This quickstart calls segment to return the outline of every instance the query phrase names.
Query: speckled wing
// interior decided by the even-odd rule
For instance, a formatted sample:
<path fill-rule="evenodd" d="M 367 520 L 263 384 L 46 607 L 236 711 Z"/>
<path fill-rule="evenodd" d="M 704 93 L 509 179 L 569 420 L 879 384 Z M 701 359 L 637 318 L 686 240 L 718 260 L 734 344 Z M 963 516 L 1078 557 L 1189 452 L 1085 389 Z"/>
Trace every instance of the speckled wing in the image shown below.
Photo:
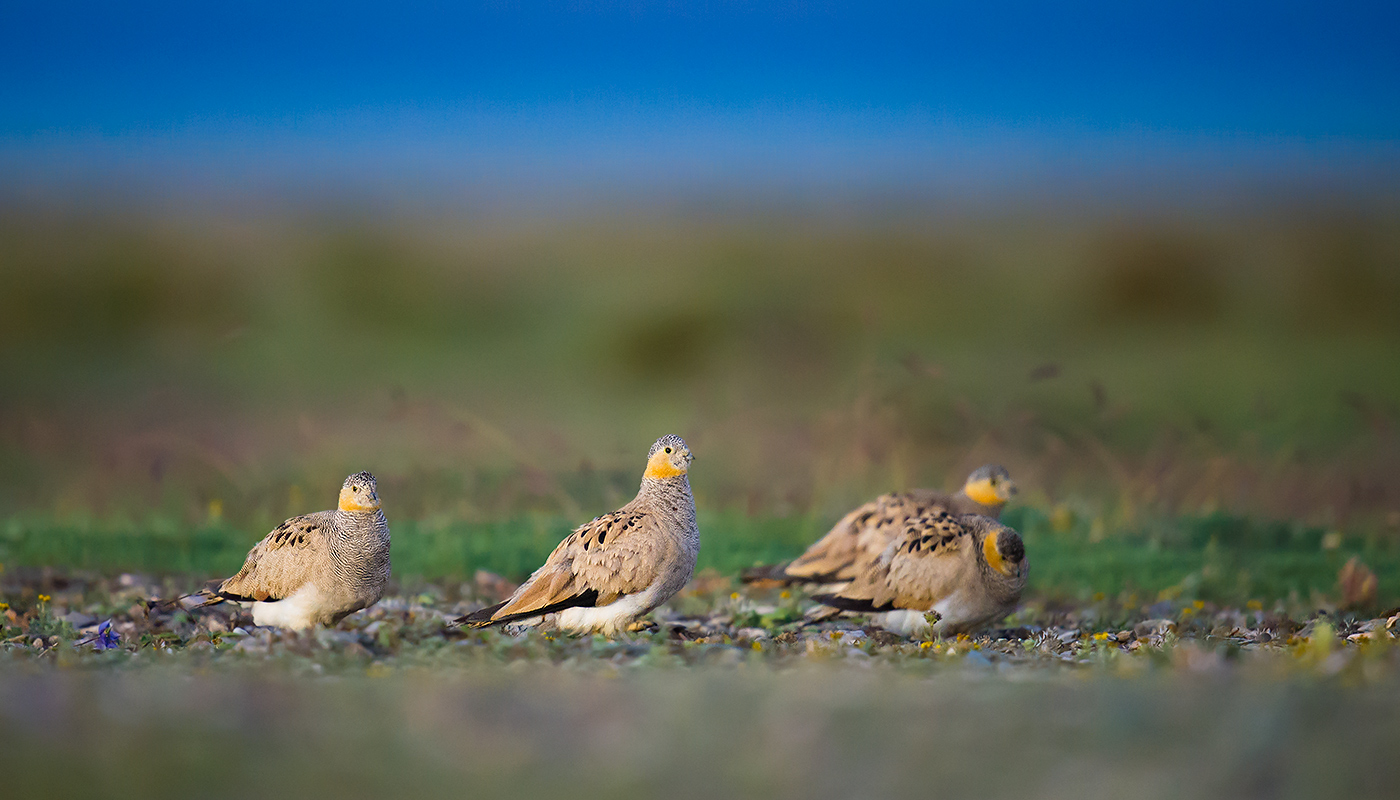
<path fill-rule="evenodd" d="M 884 552 L 845 587 L 835 593 L 813 596 L 818 602 L 845 610 L 871 612 L 898 609 L 926 610 L 956 590 L 965 580 L 969 565 L 975 564 L 972 533 L 946 512 L 936 511 L 907 522 L 901 537 L 889 544 Z"/>
<path fill-rule="evenodd" d="M 263 601 L 284 599 L 304 585 L 318 566 L 328 558 L 327 528 L 332 524 L 332 512 L 319 512 L 290 519 L 281 524 L 251 549 L 241 570 L 221 584 L 217 594 L 225 599 L 247 601 Z"/>
<path fill-rule="evenodd" d="M 465 616 L 461 621 L 477 626 L 507 622 L 581 606 L 592 607 L 608 605 L 622 596 L 643 591 L 658 579 L 661 565 L 675 562 L 679 556 L 676 544 L 659 530 L 660 518 L 653 512 L 639 508 L 625 507 L 580 526 L 558 545 L 545 562 L 508 600 Z"/>
<path fill-rule="evenodd" d="M 909 520 L 939 508 L 946 508 L 949 498 L 944 494 L 930 490 L 886 494 L 857 508 L 838 521 L 831 531 L 785 568 L 780 576 L 788 579 L 821 582 L 847 581 L 856 577 L 863 567 L 877 559 L 893 540 L 899 537 Z"/>

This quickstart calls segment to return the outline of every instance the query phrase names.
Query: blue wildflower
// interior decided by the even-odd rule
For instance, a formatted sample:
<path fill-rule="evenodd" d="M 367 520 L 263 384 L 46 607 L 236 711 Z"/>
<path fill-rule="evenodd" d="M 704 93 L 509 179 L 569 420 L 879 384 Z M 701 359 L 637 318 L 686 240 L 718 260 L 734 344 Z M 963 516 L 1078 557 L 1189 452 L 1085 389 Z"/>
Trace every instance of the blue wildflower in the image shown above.
<path fill-rule="evenodd" d="M 88 640 L 88 643 L 92 644 L 96 650 L 105 650 L 120 648 L 120 639 L 119 635 L 112 627 L 111 619 L 101 623 L 95 636 Z"/>

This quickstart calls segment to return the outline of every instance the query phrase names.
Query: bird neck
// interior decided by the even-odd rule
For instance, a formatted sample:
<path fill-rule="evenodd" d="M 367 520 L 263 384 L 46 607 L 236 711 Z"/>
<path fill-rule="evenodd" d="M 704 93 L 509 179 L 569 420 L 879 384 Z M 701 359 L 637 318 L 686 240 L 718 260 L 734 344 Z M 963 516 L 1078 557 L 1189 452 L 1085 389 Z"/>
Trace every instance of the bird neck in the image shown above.
<path fill-rule="evenodd" d="M 969 494 L 965 487 L 952 496 L 955 502 L 955 506 L 960 506 L 959 513 L 967 513 L 971 511 L 995 518 L 998 517 L 1005 503 L 993 495 L 989 497 L 985 495 L 974 496 Z M 983 502 L 990 499 L 994 502 Z"/>
<path fill-rule="evenodd" d="M 376 509 L 371 512 L 356 512 L 337 510 L 336 515 L 337 527 L 343 537 L 350 538 L 370 538 L 387 536 L 388 527 L 387 521 L 381 509 Z"/>
<path fill-rule="evenodd" d="M 639 497 L 648 496 L 678 496 L 691 497 L 691 490 L 686 473 L 669 477 L 661 478 L 643 477 L 639 491 Z"/>
<path fill-rule="evenodd" d="M 695 515 L 695 505 L 687 475 L 682 475 L 663 479 L 643 478 L 636 500 L 667 507 L 692 519 Z"/>

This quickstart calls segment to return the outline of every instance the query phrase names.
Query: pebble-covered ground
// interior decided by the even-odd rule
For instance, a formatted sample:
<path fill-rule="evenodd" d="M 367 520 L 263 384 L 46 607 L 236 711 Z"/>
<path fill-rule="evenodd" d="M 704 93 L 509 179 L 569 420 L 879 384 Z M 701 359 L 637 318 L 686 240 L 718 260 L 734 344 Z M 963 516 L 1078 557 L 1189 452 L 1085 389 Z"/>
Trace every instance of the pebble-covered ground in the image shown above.
<path fill-rule="evenodd" d="M 999 627 L 971 635 L 916 641 L 883 631 L 857 616 L 815 620 L 814 605 L 798 590 L 740 588 L 715 575 L 699 579 L 690 590 L 653 614 L 652 627 L 616 640 L 497 629 L 465 630 L 453 621 L 511 589 L 503 579 L 486 574 L 461 585 L 423 584 L 399 591 L 332 628 L 302 634 L 255 627 L 248 612 L 230 603 L 203 608 L 149 604 L 152 598 L 171 598 L 196 587 L 129 573 L 111 577 L 34 571 L 16 571 L 3 576 L 5 607 L 0 616 L 5 663 L 137 664 L 161 655 L 196 654 L 203 664 L 244 663 L 280 657 L 312 669 L 385 671 L 402 666 L 430 664 L 445 666 L 523 660 L 585 669 L 766 663 L 779 668 L 809 662 L 860 664 L 878 661 L 913 670 L 955 665 L 996 670 L 1106 668 L 1126 674 L 1146 670 L 1210 671 L 1254 668 L 1369 681 L 1400 671 L 1400 649 L 1390 646 L 1400 631 L 1400 614 L 1373 617 L 1324 611 L 1291 615 L 1283 602 L 1270 609 L 1257 602 L 1240 609 L 1187 600 L 1127 605 L 1136 598 L 1098 599 L 1079 606 L 1032 599 Z"/>

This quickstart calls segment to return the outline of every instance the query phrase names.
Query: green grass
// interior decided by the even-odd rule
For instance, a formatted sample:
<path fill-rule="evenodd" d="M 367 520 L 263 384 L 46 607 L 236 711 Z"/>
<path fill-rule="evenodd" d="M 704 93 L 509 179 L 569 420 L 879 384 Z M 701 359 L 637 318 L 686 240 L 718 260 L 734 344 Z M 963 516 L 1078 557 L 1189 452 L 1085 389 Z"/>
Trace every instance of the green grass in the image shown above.
<path fill-rule="evenodd" d="M 1289 598 L 1310 601 L 1314 595 L 1335 596 L 1339 569 L 1352 557 L 1357 557 L 1377 574 L 1379 602 L 1392 605 L 1400 599 L 1400 548 L 1390 539 L 1339 538 L 1334 547 L 1323 547 L 1329 531 L 1319 527 L 1221 514 L 1161 519 L 1094 537 L 1091 523 L 1076 519 L 1067 530 L 1057 530 L 1051 516 L 1029 507 L 1011 508 L 1003 520 L 1023 532 L 1032 566 L 1031 591 L 1082 598 L 1100 593 L 1112 596 L 1136 592 L 1145 602 L 1161 596 L 1239 603 L 1254 600 L 1268 603 Z"/>
<path fill-rule="evenodd" d="M 1324 548 L 1326 529 L 1219 514 L 1154 521 L 1151 525 L 1115 530 L 1097 539 L 1091 521 L 1063 518 L 1028 507 L 1012 507 L 1004 520 L 1023 532 L 1032 569 L 1028 595 L 1082 600 L 1096 594 L 1117 596 L 1136 593 L 1145 603 L 1160 597 L 1228 602 L 1302 600 L 1336 594 L 1338 571 L 1349 558 L 1357 556 L 1378 575 L 1380 603 L 1387 606 L 1400 600 L 1400 549 L 1390 540 L 1341 539 L 1333 549 Z M 67 524 L 15 518 L 0 530 L 0 562 L 13 566 L 49 566 L 111 573 L 122 571 L 213 577 L 235 572 L 257 533 L 222 526 L 184 527 L 165 522 L 119 527 Z M 526 515 L 488 523 L 444 520 L 394 522 L 393 567 L 399 579 L 468 579 L 480 568 L 520 580 L 538 566 L 570 528 L 570 521 L 558 516 Z M 732 576 L 748 566 L 793 558 L 827 529 L 825 521 L 807 517 L 759 517 L 730 512 L 701 512 L 702 548 L 698 568 Z"/>
<path fill-rule="evenodd" d="M 104 572 L 129 571 L 207 575 L 230 574 L 238 568 L 247 550 L 261 536 L 223 526 L 182 527 L 163 521 L 142 525 L 59 524 L 52 521 L 16 518 L 0 529 L 0 563 L 16 566 L 51 566 Z M 454 520 L 394 522 L 392 557 L 396 576 L 433 579 L 469 577 L 479 568 L 519 579 L 531 573 L 571 529 L 571 522 L 561 517 L 532 515 L 481 523 Z M 700 515 L 704 539 L 699 568 L 733 573 L 744 567 L 793 557 L 819 533 L 814 522 L 799 518 L 760 518 L 723 513 Z"/>

